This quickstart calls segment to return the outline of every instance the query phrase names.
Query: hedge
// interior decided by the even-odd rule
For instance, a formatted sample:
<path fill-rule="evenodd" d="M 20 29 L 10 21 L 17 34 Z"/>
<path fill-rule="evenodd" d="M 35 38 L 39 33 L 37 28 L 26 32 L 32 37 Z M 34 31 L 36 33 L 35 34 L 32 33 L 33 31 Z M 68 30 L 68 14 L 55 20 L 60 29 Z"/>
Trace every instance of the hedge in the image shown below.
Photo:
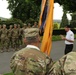
<path fill-rule="evenodd" d="M 66 33 L 65 29 L 57 29 L 53 30 L 53 35 L 66 35 Z M 75 35 L 76 33 L 76 29 L 72 29 L 72 30 L 74 33 Z M 43 32 L 39 34 L 41 35 L 39 36 L 43 36 Z"/>
<path fill-rule="evenodd" d="M 65 35 L 66 35 L 66 31 L 63 29 L 56 29 L 54 30 L 53 31 L 53 35 L 62 35 L 60 34 Z M 74 33 L 75 35 L 76 33 L 76 29 L 72 29 L 72 30 Z"/>

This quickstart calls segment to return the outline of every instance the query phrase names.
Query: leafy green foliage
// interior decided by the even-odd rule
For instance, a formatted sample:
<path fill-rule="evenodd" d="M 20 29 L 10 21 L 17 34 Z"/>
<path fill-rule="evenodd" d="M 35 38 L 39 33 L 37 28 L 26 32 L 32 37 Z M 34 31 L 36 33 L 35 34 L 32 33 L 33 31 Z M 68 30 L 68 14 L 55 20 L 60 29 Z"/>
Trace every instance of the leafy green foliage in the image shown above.
<path fill-rule="evenodd" d="M 72 19 L 70 23 L 70 24 L 72 28 L 76 28 L 76 12 L 72 14 Z"/>
<path fill-rule="evenodd" d="M 12 73 L 13 72 L 4 74 L 5 75 L 15 75 Z"/>
<path fill-rule="evenodd" d="M 8 9 L 12 12 L 13 18 L 17 18 L 22 20 L 24 22 L 30 18 L 37 20 L 39 18 L 39 14 L 40 10 L 41 0 L 7 0 L 9 4 Z"/>
<path fill-rule="evenodd" d="M 61 40 L 61 37 L 58 35 L 53 35 L 52 37 L 52 41 L 57 41 Z"/>
<path fill-rule="evenodd" d="M 55 2 L 56 2 L 63 6 L 63 8 L 67 11 L 71 12 L 75 12 L 76 10 L 76 0 L 55 0 Z"/>
<path fill-rule="evenodd" d="M 43 0 L 7 0 L 9 4 L 8 8 L 11 12 L 13 18 L 16 18 L 22 20 L 24 22 L 32 22 L 29 20 L 33 20 L 36 21 L 34 20 L 38 21 L 39 19 L 40 10 L 41 6 L 41 1 Z M 57 3 L 58 3 L 64 7 L 62 8 L 69 12 L 71 12 L 71 13 L 76 11 L 76 0 L 54 0 L 56 4 Z M 62 26 L 63 26 L 63 25 L 62 24 Z"/>
<path fill-rule="evenodd" d="M 58 23 L 54 23 L 54 29 L 59 29 L 60 28 L 60 24 Z"/>
<path fill-rule="evenodd" d="M 64 12 L 62 18 L 62 19 L 60 26 L 62 27 L 66 27 L 64 26 L 68 25 L 68 21 L 67 17 L 66 12 Z"/>

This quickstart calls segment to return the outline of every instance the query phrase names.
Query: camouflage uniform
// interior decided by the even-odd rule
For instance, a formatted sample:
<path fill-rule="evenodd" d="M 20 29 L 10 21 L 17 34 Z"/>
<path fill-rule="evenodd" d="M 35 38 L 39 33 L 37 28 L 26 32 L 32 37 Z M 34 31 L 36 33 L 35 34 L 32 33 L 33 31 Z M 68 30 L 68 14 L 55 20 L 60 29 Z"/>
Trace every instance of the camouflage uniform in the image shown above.
<path fill-rule="evenodd" d="M 27 25 L 25 23 L 22 28 L 22 36 L 23 36 L 24 31 L 27 27 Z"/>
<path fill-rule="evenodd" d="M 8 30 L 8 49 L 11 45 L 12 48 L 12 36 L 13 32 L 12 29 L 12 25 L 10 25 L 10 28 Z"/>
<path fill-rule="evenodd" d="M 27 44 L 31 44 L 32 45 L 27 45 L 26 47 L 15 53 L 11 59 L 10 66 L 14 74 L 15 75 L 46 75 L 48 72 L 50 68 L 51 67 L 52 67 L 53 62 L 51 58 L 50 58 L 45 54 L 41 52 L 39 48 L 33 45 L 32 43 L 36 44 L 36 43 L 39 44 L 39 42 L 37 41 L 35 42 L 29 43 L 28 41 L 27 43 Z M 33 29 L 35 28 L 27 28 L 29 29 L 25 29 L 24 36 L 24 40 L 26 37 L 26 41 L 27 41 L 29 40 L 27 39 L 31 39 L 39 36 L 39 32 L 38 34 L 39 30 L 37 28 Z M 39 38 L 36 39 L 39 40 Z M 36 40 L 35 38 L 34 40 Z"/>
<path fill-rule="evenodd" d="M 0 26 L 0 45 L 1 43 L 1 24 Z"/>
<path fill-rule="evenodd" d="M 26 29 L 27 28 L 27 24 L 23 24 L 23 27 L 21 28 Z"/>
<path fill-rule="evenodd" d="M 27 47 L 15 53 L 12 58 L 10 64 L 11 62 L 10 66 L 14 74 L 15 75 L 46 75 L 48 73 L 49 69 L 52 65 L 53 63 L 52 59 L 51 59 L 46 55 L 40 51 L 36 49 L 32 48 L 27 48 Z"/>
<path fill-rule="evenodd" d="M 21 29 L 19 24 L 18 26 L 18 46 L 22 45 L 22 27 Z"/>
<path fill-rule="evenodd" d="M 24 31 L 27 27 L 27 25 L 25 23 L 22 28 L 22 41 L 23 39 L 24 35 L 23 37 Z M 23 47 L 27 46 L 23 43 L 25 42 L 22 42 L 22 47 Z"/>
<path fill-rule="evenodd" d="M 28 28 L 31 28 L 31 24 L 29 22 L 28 24 Z"/>
<path fill-rule="evenodd" d="M 38 28 L 37 22 L 36 21 L 32 27 L 34 28 Z"/>
<path fill-rule="evenodd" d="M 18 50 L 18 29 L 17 28 L 13 28 L 12 31 L 12 40 L 13 48 L 16 50 Z M 18 26 L 16 25 L 15 25 L 16 27 Z"/>
<path fill-rule="evenodd" d="M 7 45 L 9 44 L 7 44 L 8 36 L 7 38 L 8 30 L 7 31 L 6 27 L 6 25 L 3 25 L 3 27 L 4 27 L 6 28 L 3 28 L 2 27 L 1 34 L 1 52 L 3 52 L 4 46 L 7 50 L 5 51 L 8 51 L 7 47 L 8 49 Z"/>
<path fill-rule="evenodd" d="M 49 75 L 76 75 L 76 52 L 72 52 L 68 54 L 63 56 L 60 60 L 56 62 L 50 70 L 48 74 Z"/>

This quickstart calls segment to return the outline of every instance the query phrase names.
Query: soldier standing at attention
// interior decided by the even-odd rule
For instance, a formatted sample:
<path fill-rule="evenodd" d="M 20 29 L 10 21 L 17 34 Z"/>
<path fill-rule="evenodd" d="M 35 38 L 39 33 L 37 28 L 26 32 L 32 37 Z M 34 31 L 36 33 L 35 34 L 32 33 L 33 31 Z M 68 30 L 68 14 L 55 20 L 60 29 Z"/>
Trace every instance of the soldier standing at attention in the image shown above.
<path fill-rule="evenodd" d="M 8 51 L 8 47 L 7 48 L 8 44 L 7 45 L 8 36 L 7 38 L 8 31 L 5 24 L 3 24 L 3 27 L 1 31 L 1 52 L 3 52 L 5 47 L 7 50 L 6 51 Z"/>
<path fill-rule="evenodd" d="M 24 48 L 20 50 L 13 55 L 11 59 L 10 66 L 14 74 L 15 75 L 46 75 L 49 70 L 49 69 L 52 65 L 53 64 L 52 59 L 49 58 L 46 54 L 41 52 L 39 48 L 40 39 L 39 34 L 39 29 L 37 28 L 27 28 L 26 30 L 25 28 L 24 39 L 24 43 L 27 43 L 27 46 Z"/>
<path fill-rule="evenodd" d="M 27 24 L 23 24 L 22 30 L 25 30 L 27 28 Z"/>
<path fill-rule="evenodd" d="M 28 24 L 28 28 L 31 28 L 31 24 L 29 22 Z"/>
<path fill-rule="evenodd" d="M 35 28 L 38 28 L 37 22 L 34 22 L 34 25 L 31 27 Z"/>
<path fill-rule="evenodd" d="M 23 37 L 24 31 L 27 27 L 27 24 L 23 24 L 22 31 L 22 41 L 23 39 L 24 35 Z M 23 41 L 22 43 L 22 47 L 25 47 L 25 45 Z"/>
<path fill-rule="evenodd" d="M 12 40 L 13 48 L 16 50 L 14 51 L 18 50 L 18 31 L 17 24 L 14 24 L 14 28 L 12 30 Z"/>
<path fill-rule="evenodd" d="M 11 45 L 12 48 L 12 37 L 13 31 L 12 30 L 13 26 L 11 24 L 8 30 L 8 49 Z"/>
<path fill-rule="evenodd" d="M 0 24 L 0 45 L 1 43 L 1 32 L 2 26 Z"/>
<path fill-rule="evenodd" d="M 18 24 L 18 46 L 22 45 L 22 27 L 21 29 L 20 24 Z"/>

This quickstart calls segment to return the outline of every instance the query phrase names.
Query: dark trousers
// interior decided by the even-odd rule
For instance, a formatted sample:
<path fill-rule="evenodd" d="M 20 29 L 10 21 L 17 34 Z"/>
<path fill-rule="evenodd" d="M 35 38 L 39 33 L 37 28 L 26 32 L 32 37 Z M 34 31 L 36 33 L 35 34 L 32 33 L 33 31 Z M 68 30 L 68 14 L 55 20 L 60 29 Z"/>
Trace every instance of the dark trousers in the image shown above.
<path fill-rule="evenodd" d="M 66 44 L 65 49 L 65 54 L 66 54 L 72 51 L 73 47 L 73 44 L 68 45 L 70 44 Z"/>

